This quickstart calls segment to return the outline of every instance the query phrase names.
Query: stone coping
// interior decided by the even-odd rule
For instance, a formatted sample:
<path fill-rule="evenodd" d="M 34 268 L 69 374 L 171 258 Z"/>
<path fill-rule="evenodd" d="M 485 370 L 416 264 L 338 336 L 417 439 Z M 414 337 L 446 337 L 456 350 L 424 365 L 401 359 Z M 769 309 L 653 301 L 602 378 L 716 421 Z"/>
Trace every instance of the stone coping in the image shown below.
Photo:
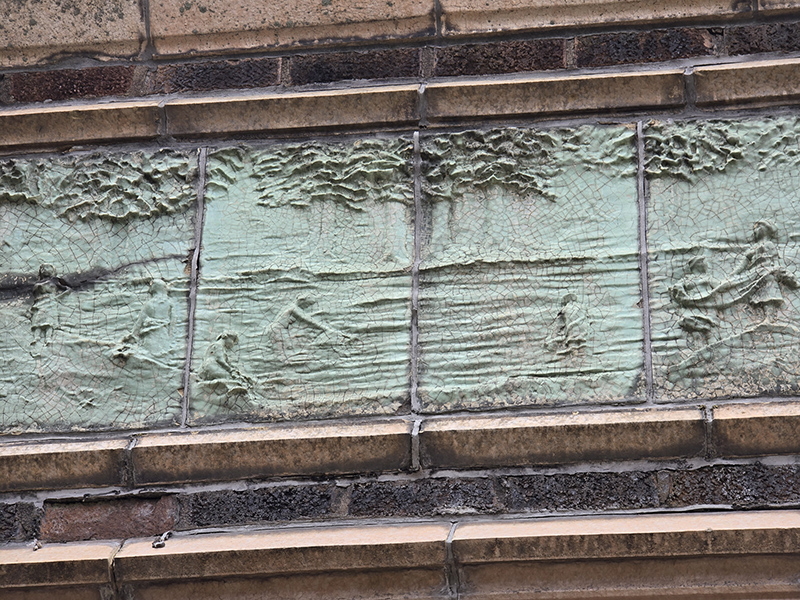
<path fill-rule="evenodd" d="M 800 440 L 795 434 L 800 416 L 800 402 L 729 404 L 713 408 L 710 420 L 701 408 L 654 408 L 508 416 L 487 415 L 423 417 L 416 437 L 412 417 L 367 422 L 294 425 L 265 425 L 234 429 L 141 433 L 117 438 L 67 441 L 9 441 L 0 445 L 0 492 L 96 487 L 143 486 L 286 477 L 331 476 L 353 474 L 408 471 L 414 468 L 413 449 L 418 446 L 421 467 L 434 470 L 540 466 L 623 460 L 668 460 L 703 456 L 736 457 L 800 453 Z"/>
<path fill-rule="evenodd" d="M 54 103 L 0 110 L 0 148 L 12 149 L 66 147 L 75 144 L 159 140 L 189 140 L 207 137 L 217 138 L 300 132 L 400 128 L 447 125 L 455 121 L 512 117 L 553 118 L 569 115 L 622 115 L 647 110 L 673 110 L 689 108 L 693 100 L 698 108 L 710 109 L 792 104 L 800 98 L 800 58 L 700 66 L 686 71 L 671 69 L 497 77 L 418 84 L 352 87 L 323 90 L 216 95 L 188 98 L 165 98 L 134 102 L 74 103 L 68 104 Z M 695 90 L 693 99 L 686 93 L 687 85 Z"/>
<path fill-rule="evenodd" d="M 148 598 L 183 586 L 194 591 L 193 597 L 234 598 L 246 578 L 251 591 L 279 586 L 270 597 L 282 597 L 320 586 L 335 597 L 339 586 L 364 572 L 372 573 L 372 591 L 364 597 L 388 596 L 380 579 L 401 573 L 427 573 L 426 590 L 395 589 L 398 597 L 445 597 L 454 592 L 464 597 L 510 597 L 515 589 L 541 590 L 545 597 L 609 597 L 646 598 L 680 587 L 693 597 L 727 598 L 726 589 L 750 598 L 777 597 L 776 590 L 797 594 L 796 568 L 800 535 L 799 511 L 742 512 L 557 518 L 416 523 L 408 522 L 363 526 L 334 525 L 206 534 L 177 534 L 158 548 L 153 548 L 153 539 L 44 545 L 36 551 L 30 546 L 0 547 L 0 587 L 5 597 L 17 591 L 96 586 L 106 590 L 102 597 Z M 587 586 L 586 575 L 611 567 L 614 580 L 594 576 Z M 554 569 L 561 575 L 557 588 L 552 588 Z M 229 592 L 217 595 L 222 577 Z M 610 588 L 627 589 L 627 594 L 611 595 Z M 672 576 L 665 581 L 661 572 L 665 567 Z M 406 580 L 406 585 L 418 585 L 413 577 Z"/>

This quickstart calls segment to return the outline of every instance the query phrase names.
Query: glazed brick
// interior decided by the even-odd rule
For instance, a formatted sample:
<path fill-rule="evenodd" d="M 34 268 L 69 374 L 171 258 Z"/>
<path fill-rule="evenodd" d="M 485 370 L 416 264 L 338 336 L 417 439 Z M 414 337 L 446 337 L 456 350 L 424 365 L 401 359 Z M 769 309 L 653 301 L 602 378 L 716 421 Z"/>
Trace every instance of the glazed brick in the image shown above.
<path fill-rule="evenodd" d="M 344 80 L 381 79 L 420 76 L 420 49 L 389 49 L 368 52 L 344 52 L 296 56 L 288 59 L 288 80 L 291 85 L 302 85 L 314 83 L 327 83 Z"/>
<path fill-rule="evenodd" d="M 669 491 L 664 505 L 671 507 L 679 507 L 695 505 L 731 505 L 737 508 L 754 508 L 772 505 L 794 504 L 800 501 L 800 466 L 767 466 L 756 464 L 746 465 L 718 466 L 672 472 Z"/>
<path fill-rule="evenodd" d="M 62 542 L 97 539 L 118 539 L 156 535 L 174 529 L 178 514 L 178 504 L 174 497 L 166 496 L 161 498 L 134 498 L 81 502 L 46 503 L 40 527 L 40 539 L 56 542 Z"/>
<path fill-rule="evenodd" d="M 727 45 L 728 55 L 739 55 L 769 52 L 787 52 L 800 50 L 800 23 L 776 23 L 774 24 L 731 27 L 728 31 Z"/>
<path fill-rule="evenodd" d="M 565 39 L 544 39 L 543 40 L 515 41 L 445 47 L 436 49 L 435 76 L 461 76 L 509 73 L 560 69 L 565 67 Z"/>
<path fill-rule="evenodd" d="M 513 476 L 501 478 L 499 483 L 505 494 L 505 504 L 511 512 L 526 511 L 549 512 L 569 510 L 608 510 L 654 508 L 658 506 L 658 497 L 655 478 L 649 473 L 641 472 L 613 473 L 591 473 Z"/>
<path fill-rule="evenodd" d="M 215 525 L 228 525 L 295 520 L 331 516 L 335 486 L 325 484 L 308 486 L 283 486 L 240 491 L 216 491 L 182 495 L 179 499 L 181 510 L 180 529 L 186 529 Z"/>
<path fill-rule="evenodd" d="M 400 482 L 390 481 L 357 484 L 353 486 L 350 502 L 350 514 L 354 516 L 415 516 L 457 514 L 488 513 L 497 511 L 498 505 L 493 481 L 489 479 L 479 479 L 427 479 Z"/>
<path fill-rule="evenodd" d="M 223 60 L 178 64 L 162 65 L 157 68 L 155 78 L 154 91 L 158 93 L 166 93 L 266 87 L 276 85 L 278 81 L 279 67 L 279 59 L 271 58 L 261 59 Z"/>
<path fill-rule="evenodd" d="M 648 63 L 700 56 L 714 55 L 721 41 L 721 33 L 715 30 L 707 29 L 679 28 L 681 29 L 658 30 L 643 32 L 611 33 L 577 37 L 575 49 L 577 67 L 592 67 L 634 63 Z"/>
<path fill-rule="evenodd" d="M 47 100 L 64 100 L 84 98 L 94 98 L 108 96 L 124 96 L 128 94 L 134 79 L 135 68 L 131 66 L 109 66 L 80 69 L 22 73 L 17 73 L 10 76 L 10 97 L 17 102 L 41 102 Z"/>

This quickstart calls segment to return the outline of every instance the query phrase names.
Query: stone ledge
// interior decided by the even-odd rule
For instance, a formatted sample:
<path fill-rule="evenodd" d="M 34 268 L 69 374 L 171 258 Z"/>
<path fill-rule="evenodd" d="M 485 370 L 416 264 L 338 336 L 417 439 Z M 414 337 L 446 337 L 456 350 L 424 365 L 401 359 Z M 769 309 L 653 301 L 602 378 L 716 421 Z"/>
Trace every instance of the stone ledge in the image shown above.
<path fill-rule="evenodd" d="M 48 544 L 36 551 L 29 545 L 0 547 L 0 589 L 36 587 L 41 586 L 107 584 L 111 582 L 111 572 L 110 568 L 112 557 L 119 547 L 119 542 L 85 542 L 66 544 Z"/>
<path fill-rule="evenodd" d="M 411 467 L 411 423 L 397 421 L 359 425 L 282 426 L 245 430 L 142 435 L 130 454 L 136 484 L 158 484 L 306 475 L 329 475 L 403 470 Z"/>
<path fill-rule="evenodd" d="M 672 410 L 644 410 L 527 416 L 523 417 L 468 417 L 431 419 L 423 424 L 420 431 L 420 453 L 423 466 L 437 469 L 454 468 L 543 465 L 594 461 L 660 459 L 690 457 L 702 454 L 705 436 L 703 414 L 698 408 Z"/>
<path fill-rule="evenodd" d="M 800 453 L 800 438 L 797 431 L 800 426 L 800 403 L 796 402 L 752 404 L 718 406 L 713 408 L 712 433 L 712 445 L 717 455 L 726 457 L 753 456 L 776 454 L 789 454 Z"/>
<path fill-rule="evenodd" d="M 760 106 L 783 103 L 794 103 L 800 100 L 800 59 L 785 59 L 699 67 L 694 73 L 697 96 L 696 102 L 699 107 L 710 108 L 722 106 Z"/>

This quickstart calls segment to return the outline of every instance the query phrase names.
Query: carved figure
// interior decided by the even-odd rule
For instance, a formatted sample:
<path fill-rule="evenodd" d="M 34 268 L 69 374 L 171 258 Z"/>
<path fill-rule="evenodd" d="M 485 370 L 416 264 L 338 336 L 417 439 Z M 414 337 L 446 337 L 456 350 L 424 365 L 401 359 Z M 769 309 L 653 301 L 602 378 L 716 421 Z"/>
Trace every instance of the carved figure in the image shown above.
<path fill-rule="evenodd" d="M 239 339 L 236 333 L 224 330 L 206 350 L 201 366 L 198 372 L 198 378 L 202 383 L 214 387 L 217 391 L 222 390 L 227 394 L 246 394 L 254 382 L 250 377 L 242 373 L 235 364 L 235 359 L 231 352 L 238 343 Z"/>
<path fill-rule="evenodd" d="M 687 263 L 685 268 L 686 274 L 680 282 L 669 289 L 670 296 L 677 305 L 693 309 L 686 313 L 679 319 L 678 324 L 687 334 L 691 346 L 696 338 L 700 338 L 706 345 L 718 325 L 717 320 L 710 316 L 694 309 L 702 306 L 705 300 L 713 296 L 717 288 L 712 278 L 708 275 L 705 257 L 701 256 L 693 256 Z"/>
<path fill-rule="evenodd" d="M 168 296 L 168 285 L 161 279 L 153 279 L 149 289 L 150 298 L 146 301 L 141 310 L 132 330 L 113 351 L 113 357 L 125 360 L 136 354 L 137 349 L 144 351 L 143 358 L 151 360 L 155 357 L 162 356 L 168 353 L 171 342 L 171 333 L 173 322 L 172 304 Z"/>
<path fill-rule="evenodd" d="M 68 288 L 57 276 L 55 268 L 52 264 L 42 264 L 39 269 L 39 278 L 32 291 L 33 301 L 29 311 L 29 316 L 31 324 L 30 328 L 34 335 L 33 346 L 38 343 L 49 344 L 52 339 L 52 332 L 58 328 L 59 322 L 57 306 L 57 297 Z"/>
<path fill-rule="evenodd" d="M 573 293 L 568 293 L 562 297 L 560 310 L 557 316 L 558 326 L 556 337 L 557 345 L 561 348 L 555 352 L 561 355 L 572 354 L 581 350 L 587 345 L 587 320 L 585 309 L 579 304 L 577 296 Z"/>
<path fill-rule="evenodd" d="M 309 313 L 307 309 L 314 305 L 314 301 L 305 296 L 301 296 L 285 307 L 266 329 L 273 343 L 286 348 L 292 345 L 290 340 L 284 339 L 292 324 L 296 322 L 301 322 L 317 330 L 321 337 L 316 343 L 348 342 L 353 337 L 327 324 Z"/>

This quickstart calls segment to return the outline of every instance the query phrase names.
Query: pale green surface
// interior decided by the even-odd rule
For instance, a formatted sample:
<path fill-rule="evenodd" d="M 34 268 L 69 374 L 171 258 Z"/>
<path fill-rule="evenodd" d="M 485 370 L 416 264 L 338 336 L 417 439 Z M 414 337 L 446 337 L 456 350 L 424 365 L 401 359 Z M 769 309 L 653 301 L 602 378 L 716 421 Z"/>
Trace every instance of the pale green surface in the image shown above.
<path fill-rule="evenodd" d="M 182 372 L 186 350 L 188 278 L 182 261 L 193 245 L 194 230 L 196 159 L 174 151 L 81 155 L 0 161 L 0 406 L 0 428 L 4 431 L 28 431 L 140 427 L 177 421 L 180 415 Z M 40 266 L 51 264 L 56 277 L 40 277 Z M 149 289 L 156 278 L 164 281 L 167 287 Z"/>
<path fill-rule="evenodd" d="M 208 182 L 190 407 L 193 420 L 212 421 L 241 418 L 278 419 L 394 413 L 408 397 L 413 191 L 409 140 L 368 140 L 355 143 L 284 145 L 266 149 L 230 148 L 209 154 Z"/>
<path fill-rule="evenodd" d="M 648 214 L 654 379 L 657 398 L 664 399 L 797 394 L 800 367 L 800 329 L 798 285 L 800 258 L 800 122 L 795 117 L 734 122 L 656 123 L 647 129 L 648 172 L 651 200 Z M 757 237 L 753 226 L 760 221 L 771 222 L 776 234 Z"/>
<path fill-rule="evenodd" d="M 584 127 L 572 130 L 541 131 L 508 129 L 439 136 L 423 141 L 427 225 L 422 254 L 419 325 L 421 352 L 420 397 L 427 412 L 513 405 L 546 405 L 630 401 L 642 399 L 642 319 L 637 255 L 638 219 L 633 131 L 625 128 Z"/>

